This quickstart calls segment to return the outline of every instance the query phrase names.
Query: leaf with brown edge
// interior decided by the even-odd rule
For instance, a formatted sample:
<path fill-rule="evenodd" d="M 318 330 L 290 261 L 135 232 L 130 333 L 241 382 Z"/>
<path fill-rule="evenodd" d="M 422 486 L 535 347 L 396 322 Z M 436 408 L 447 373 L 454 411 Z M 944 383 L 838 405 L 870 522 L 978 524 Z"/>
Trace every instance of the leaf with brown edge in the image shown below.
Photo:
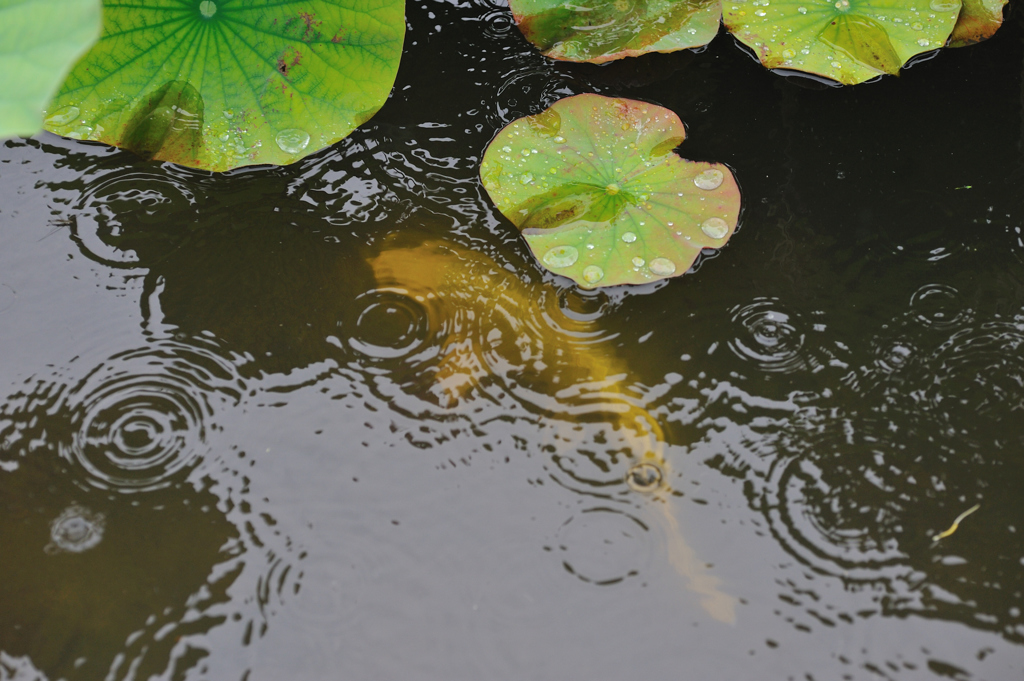
<path fill-rule="evenodd" d="M 1003 22 L 1004 9 L 1009 0 L 963 0 L 963 5 L 956 25 L 948 43 L 948 47 L 963 47 L 987 40 L 994 35 L 1001 26 Z"/>

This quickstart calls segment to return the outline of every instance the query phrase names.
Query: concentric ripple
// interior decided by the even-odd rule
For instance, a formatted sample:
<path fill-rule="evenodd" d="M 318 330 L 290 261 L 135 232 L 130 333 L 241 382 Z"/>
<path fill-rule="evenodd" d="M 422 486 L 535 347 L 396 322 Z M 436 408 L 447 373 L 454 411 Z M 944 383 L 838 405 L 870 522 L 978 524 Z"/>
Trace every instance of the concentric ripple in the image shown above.
<path fill-rule="evenodd" d="M 738 357 L 750 362 L 763 371 L 783 373 L 794 372 L 807 368 L 808 362 L 804 356 L 805 326 L 798 316 L 786 311 L 775 298 L 759 298 L 749 304 L 733 308 L 731 320 L 736 328 L 735 334 L 728 342 L 729 346 Z"/>
<path fill-rule="evenodd" d="M 188 182 L 161 167 L 145 168 L 134 163 L 102 174 L 88 181 L 72 213 L 75 217 L 70 221 L 72 238 L 87 257 L 108 267 L 119 269 L 145 268 L 167 253 L 189 233 L 185 226 L 198 220 L 194 182 Z"/>
<path fill-rule="evenodd" d="M 865 513 L 863 498 L 856 490 L 861 482 L 851 480 L 846 486 L 839 481 L 851 471 L 843 471 L 833 476 L 823 469 L 824 461 L 834 457 L 780 459 L 773 467 L 767 485 L 764 507 L 774 533 L 787 550 L 820 572 L 857 581 L 891 580 L 910 571 L 905 557 L 892 533 L 896 518 L 883 507 Z M 819 445 L 827 446 L 827 440 L 822 440 Z"/>
<path fill-rule="evenodd" d="M 916 407 L 935 418 L 942 418 L 960 433 L 977 431 L 980 419 L 990 424 L 1007 425 L 1024 417 L 1024 324 L 994 320 L 957 331 L 931 355 L 914 368 L 909 377 L 911 390 L 909 394 Z"/>
<path fill-rule="evenodd" d="M 584 510 L 570 517 L 557 531 L 555 545 L 549 548 L 560 559 L 564 570 L 582 581 L 601 586 L 617 584 L 640 574 L 651 561 L 653 542 L 646 536 L 649 531 L 648 526 L 635 517 L 618 509 L 600 506 Z"/>
<path fill-rule="evenodd" d="M 353 349 L 371 360 L 393 360 L 407 358 L 414 362 L 422 358 L 417 357 L 426 350 L 428 355 L 436 355 L 428 350 L 429 341 L 438 331 L 431 328 L 432 311 L 429 306 L 431 301 L 422 296 L 415 297 L 408 294 L 404 289 L 382 288 L 369 291 L 358 296 L 349 323 L 351 331 L 347 342 Z"/>
<path fill-rule="evenodd" d="M 918 289 L 912 296 L 910 302 L 911 313 L 916 321 L 923 326 L 939 330 L 948 330 L 953 329 L 969 320 L 971 316 L 971 310 L 964 305 L 957 290 L 951 286 L 939 284 L 928 284 Z"/>
<path fill-rule="evenodd" d="M 101 363 L 75 384 L 30 379 L 31 391 L 13 396 L 0 413 L 0 432 L 7 455 L 26 456 L 39 447 L 54 449 L 80 473 L 83 485 L 119 492 L 140 492 L 165 487 L 183 480 L 206 455 L 208 432 L 214 427 L 216 408 L 238 401 L 242 389 L 232 365 L 206 349 L 165 340 L 148 347 L 120 353 Z"/>

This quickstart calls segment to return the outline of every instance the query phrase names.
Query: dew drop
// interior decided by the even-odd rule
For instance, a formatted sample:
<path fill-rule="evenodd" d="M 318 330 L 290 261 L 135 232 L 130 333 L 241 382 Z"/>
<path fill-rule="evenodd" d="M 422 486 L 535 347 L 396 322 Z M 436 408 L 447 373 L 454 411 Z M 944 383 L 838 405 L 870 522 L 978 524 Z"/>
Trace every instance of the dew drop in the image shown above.
<path fill-rule="evenodd" d="M 591 284 L 595 283 L 604 277 L 604 271 L 600 266 L 592 265 L 585 267 L 582 274 L 584 281 Z"/>
<path fill-rule="evenodd" d="M 63 126 L 67 125 L 77 118 L 80 112 L 79 108 L 75 106 L 66 106 L 59 109 L 45 119 L 46 124 L 56 126 Z"/>
<path fill-rule="evenodd" d="M 916 31 L 920 31 L 923 30 L 923 26 L 920 22 L 916 22 L 912 24 L 911 23 L 911 28 Z"/>
<path fill-rule="evenodd" d="M 519 180 L 522 185 L 528 185 L 534 182 L 534 177 L 531 173 L 527 172 L 520 176 Z"/>
<path fill-rule="evenodd" d="M 676 266 L 674 262 L 666 258 L 659 257 L 653 259 L 650 263 L 650 270 L 655 274 L 662 276 L 669 276 L 676 272 Z"/>
<path fill-rule="evenodd" d="M 206 18 L 211 18 L 217 12 L 217 4 L 211 0 L 203 0 L 199 6 L 200 13 Z"/>
<path fill-rule="evenodd" d="M 607 185 L 605 191 L 607 195 L 613 196 L 620 192 L 620 187 L 614 183 L 612 183 Z"/>
<path fill-rule="evenodd" d="M 927 47 L 930 45 L 930 41 L 928 39 L 922 38 L 917 41 L 917 44 L 922 47 Z"/>
<path fill-rule="evenodd" d="M 565 138 L 559 135 L 553 138 L 553 142 L 560 144 L 565 142 Z"/>
<path fill-rule="evenodd" d="M 801 6 L 797 8 L 797 12 L 801 14 L 806 14 L 807 12 L 807 8 L 802 6 Z"/>
<path fill-rule="evenodd" d="M 623 233 L 621 237 L 622 241 L 629 243 L 634 243 L 637 239 L 637 235 L 630 231 L 626 231 L 628 232 Z"/>
<path fill-rule="evenodd" d="M 572 246 L 557 246 L 547 251 L 542 258 L 543 262 L 550 267 L 555 268 L 562 268 L 567 267 L 575 263 L 578 258 L 578 250 Z"/>
<path fill-rule="evenodd" d="M 959 10 L 961 3 L 956 0 L 931 0 L 929 7 L 934 11 L 942 12 Z"/>
<path fill-rule="evenodd" d="M 705 190 L 712 190 L 718 188 L 724 182 L 724 175 L 722 171 L 713 168 L 704 171 L 696 176 L 693 181 L 698 188 Z"/>
<path fill-rule="evenodd" d="M 297 154 L 303 151 L 309 143 L 310 139 L 309 134 L 302 130 L 298 129 L 286 129 L 280 131 L 276 136 L 275 140 L 280 149 L 289 154 Z"/>
<path fill-rule="evenodd" d="M 643 267 L 645 263 L 644 259 L 638 256 L 631 258 L 632 265 L 637 268 Z"/>
<path fill-rule="evenodd" d="M 502 147 L 502 151 L 506 153 L 511 153 L 513 148 L 507 145 Z"/>
<path fill-rule="evenodd" d="M 702 223 L 701 228 L 702 232 L 709 237 L 715 239 L 722 239 L 729 233 L 729 227 L 727 222 L 721 218 L 717 217 L 711 217 Z"/>

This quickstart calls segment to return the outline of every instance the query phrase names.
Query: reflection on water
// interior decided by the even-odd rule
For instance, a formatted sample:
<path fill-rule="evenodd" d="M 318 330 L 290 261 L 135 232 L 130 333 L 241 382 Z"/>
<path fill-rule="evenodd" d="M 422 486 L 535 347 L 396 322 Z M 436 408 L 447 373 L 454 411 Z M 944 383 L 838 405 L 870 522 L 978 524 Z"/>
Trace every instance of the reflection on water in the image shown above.
<path fill-rule="evenodd" d="M 4 499 L 0 523 L 0 546 L 4 546 L 4 559 L 0 564 L 0 640 L 7 655 L 26 658 L 53 679 L 142 678 L 163 673 L 169 663 L 183 670 L 194 664 L 198 650 L 189 646 L 190 636 L 202 635 L 219 621 L 212 609 L 226 605 L 226 592 L 237 573 L 218 575 L 215 567 L 231 561 L 238 533 L 216 509 L 217 499 L 203 491 L 168 495 L 162 490 L 149 494 L 150 504 L 126 505 L 101 492 L 84 488 L 43 450 L 21 459 L 17 471 L 0 475 L 0 495 Z"/>

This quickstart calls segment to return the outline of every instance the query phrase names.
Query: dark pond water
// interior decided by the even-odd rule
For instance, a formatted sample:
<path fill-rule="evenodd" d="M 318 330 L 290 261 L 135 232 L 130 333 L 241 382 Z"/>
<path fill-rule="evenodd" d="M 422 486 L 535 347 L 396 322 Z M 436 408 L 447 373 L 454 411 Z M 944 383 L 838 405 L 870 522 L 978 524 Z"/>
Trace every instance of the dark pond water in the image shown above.
<path fill-rule="evenodd" d="M 409 5 L 407 47 L 394 95 L 379 115 L 349 139 L 291 167 L 246 169 L 220 176 L 139 161 L 127 153 L 46 135 L 3 143 L 0 165 L 0 679 L 623 679 L 1020 679 L 1024 674 L 1024 170 L 1020 15 L 987 44 L 940 54 L 894 78 L 843 90 L 821 90 L 765 72 L 723 34 L 701 54 L 656 55 L 601 67 L 552 64 L 528 47 L 498 4 L 437 2 Z M 481 152 L 498 129 L 565 96 L 587 91 L 636 98 L 672 108 L 689 127 L 683 157 L 728 162 L 745 192 L 741 227 L 727 247 L 685 277 L 654 286 L 586 295 L 536 266 L 514 230 L 489 203 L 476 175 Z M 931 539 L 977 503 L 953 535 Z M 664 480 L 645 491 L 650 465 L 660 466 Z M 649 446 L 648 467 L 626 480 Z"/>

